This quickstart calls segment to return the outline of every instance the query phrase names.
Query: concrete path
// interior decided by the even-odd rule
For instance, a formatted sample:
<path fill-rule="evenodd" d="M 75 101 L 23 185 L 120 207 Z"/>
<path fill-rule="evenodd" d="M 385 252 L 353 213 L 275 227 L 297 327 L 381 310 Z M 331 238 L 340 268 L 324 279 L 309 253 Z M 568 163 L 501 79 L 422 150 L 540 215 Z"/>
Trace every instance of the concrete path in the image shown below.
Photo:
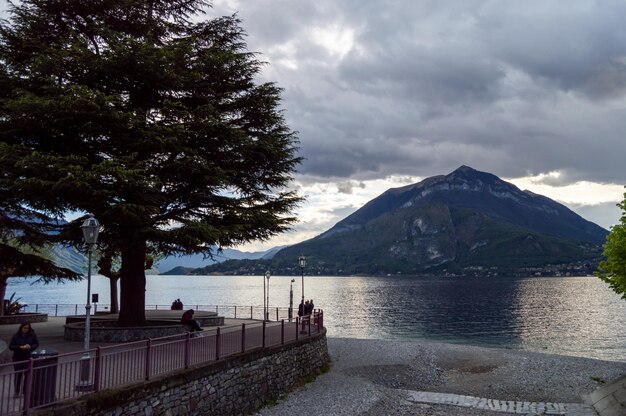
<path fill-rule="evenodd" d="M 413 402 L 418 403 L 439 404 L 471 408 L 480 410 L 529 415 L 556 415 L 579 416 L 598 416 L 591 405 L 576 403 L 553 403 L 518 401 L 509 401 L 476 397 L 472 396 L 444 393 L 403 390 L 407 395 L 407 400 Z"/>
<path fill-rule="evenodd" d="M 600 388 L 590 394 L 589 399 L 601 416 L 622 416 L 626 415 L 626 376 Z"/>

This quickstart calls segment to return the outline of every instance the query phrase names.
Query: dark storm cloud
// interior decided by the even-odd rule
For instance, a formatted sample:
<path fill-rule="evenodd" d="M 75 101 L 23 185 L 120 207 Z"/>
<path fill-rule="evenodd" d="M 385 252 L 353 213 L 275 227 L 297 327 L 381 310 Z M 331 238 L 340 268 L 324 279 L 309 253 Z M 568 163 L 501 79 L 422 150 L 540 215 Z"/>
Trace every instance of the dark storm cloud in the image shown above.
<path fill-rule="evenodd" d="M 626 15 L 626 3 L 620 1 L 570 2 L 538 0 L 521 2 L 400 0 L 383 3 L 365 0 L 319 0 L 314 2 L 264 0 L 244 1 L 231 2 L 243 20 L 251 50 L 261 51 L 271 64 L 264 76 L 285 87 L 284 104 L 289 124 L 299 133 L 304 161 L 300 172 L 313 177 L 362 180 L 391 175 L 427 176 L 446 173 L 463 164 L 508 177 L 560 170 L 568 173 L 560 179 L 623 183 L 626 121 L 626 30 L 621 18 Z M 335 45 L 341 54 L 329 47 L 328 40 L 319 38 L 324 31 L 335 35 Z M 217 2 L 215 11 L 226 10 L 223 2 Z"/>
<path fill-rule="evenodd" d="M 447 173 L 463 164 L 507 178 L 560 170 L 563 174 L 558 180 L 565 184 L 581 180 L 626 183 L 622 159 L 626 151 L 626 25 L 626 3 L 621 0 L 576 1 L 540 0 L 513 2 L 478 0 L 398 0 L 383 2 L 368 0 L 216 0 L 208 16 L 237 13 L 242 20 L 250 51 L 258 51 L 269 64 L 262 76 L 284 88 L 285 115 L 291 128 L 298 131 L 304 163 L 298 169 L 309 180 L 365 180 L 393 175 L 424 176 Z M 6 10 L 6 1 L 0 1 L 0 10 Z"/>

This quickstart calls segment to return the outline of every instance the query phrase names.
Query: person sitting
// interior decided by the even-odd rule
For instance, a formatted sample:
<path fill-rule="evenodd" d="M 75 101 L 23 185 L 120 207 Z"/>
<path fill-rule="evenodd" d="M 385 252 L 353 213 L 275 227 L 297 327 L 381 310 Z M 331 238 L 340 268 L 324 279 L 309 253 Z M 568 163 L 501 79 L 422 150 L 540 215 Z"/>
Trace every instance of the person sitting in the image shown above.
<path fill-rule="evenodd" d="M 183 308 L 183 304 L 180 300 L 179 298 L 172 302 L 171 309 L 174 310 L 182 310 Z"/>
<path fill-rule="evenodd" d="M 195 319 L 193 319 L 194 312 L 193 308 L 188 310 L 182 315 L 181 322 L 184 324 L 188 325 L 190 328 L 190 332 L 203 331 L 203 330 Z"/>

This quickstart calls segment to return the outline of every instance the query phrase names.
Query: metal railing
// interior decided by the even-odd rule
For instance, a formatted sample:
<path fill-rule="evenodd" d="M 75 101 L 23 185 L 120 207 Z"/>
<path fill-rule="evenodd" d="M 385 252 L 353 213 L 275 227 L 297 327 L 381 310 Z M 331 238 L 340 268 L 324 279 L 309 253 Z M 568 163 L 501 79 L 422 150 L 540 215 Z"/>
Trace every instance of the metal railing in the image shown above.
<path fill-rule="evenodd" d="M 213 311 L 226 318 L 245 319 L 263 319 L 263 306 L 216 305 L 190 304 L 185 304 L 185 309 L 192 308 L 196 310 Z M 22 309 L 22 313 L 46 313 L 50 316 L 58 317 L 60 316 L 85 315 L 85 304 L 34 304 L 28 305 Z M 295 308 L 291 309 L 286 307 L 272 307 L 268 308 L 268 315 L 270 319 L 278 321 L 284 319 L 295 318 L 297 311 L 297 304 Z M 93 304 L 93 314 L 110 312 L 110 304 Z M 145 306 L 145 310 L 170 310 L 172 305 L 163 305 L 151 304 Z"/>
<path fill-rule="evenodd" d="M 323 311 L 317 310 L 311 316 L 297 317 L 290 322 L 283 319 L 279 321 L 252 323 L 208 329 L 201 333 L 189 333 L 91 349 L 88 355 L 83 351 L 61 354 L 0 365 L 0 416 L 10 416 L 28 414 L 30 410 L 102 390 L 150 380 L 161 375 L 200 364 L 219 360 L 232 355 L 256 349 L 293 342 L 319 333 L 323 328 Z M 16 386 L 22 387 L 23 395 L 15 395 Z"/>

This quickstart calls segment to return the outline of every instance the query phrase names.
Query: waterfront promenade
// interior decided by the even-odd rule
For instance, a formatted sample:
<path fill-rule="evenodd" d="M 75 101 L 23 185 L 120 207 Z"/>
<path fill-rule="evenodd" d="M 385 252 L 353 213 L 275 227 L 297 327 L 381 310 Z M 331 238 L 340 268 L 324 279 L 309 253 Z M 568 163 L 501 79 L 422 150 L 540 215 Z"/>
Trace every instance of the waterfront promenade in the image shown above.
<path fill-rule="evenodd" d="M 323 311 L 316 311 L 313 319 L 305 321 L 306 325 L 300 326 L 294 321 L 285 320 L 264 322 L 260 320 L 240 318 L 224 319 L 224 324 L 217 326 L 205 326 L 199 337 L 191 336 L 186 332 L 174 335 L 131 342 L 115 343 L 90 342 L 90 355 L 83 355 L 83 341 L 70 342 L 64 339 L 66 317 L 49 317 L 48 322 L 33 323 L 32 327 L 37 332 L 40 343 L 37 351 L 41 353 L 58 355 L 57 359 L 35 360 L 32 369 L 23 369 L 29 380 L 23 394 L 15 395 L 13 386 L 14 370 L 10 363 L 11 353 L 5 350 L 0 356 L 6 364 L 0 367 L 0 415 L 13 415 L 42 405 L 77 398 L 91 391 L 99 391 L 151 380 L 162 375 L 173 373 L 249 351 L 281 346 L 310 336 L 314 337 L 322 331 Z M 182 311 L 158 310 L 145 311 L 148 320 L 177 322 Z M 0 338 L 9 340 L 19 325 L 2 325 L 0 329 Z M 204 313 L 200 310 L 195 313 L 200 320 L 214 316 L 213 312 Z M 116 318 L 110 314 L 106 318 Z"/>
<path fill-rule="evenodd" d="M 31 325 L 36 332 L 40 342 L 40 349 L 52 349 L 57 351 L 61 354 L 80 351 L 83 351 L 83 342 L 72 342 L 64 340 L 64 327 L 66 320 L 66 316 L 52 317 L 48 316 L 48 322 L 34 323 Z M 8 351 L 3 351 L 3 348 L 8 348 L 8 344 L 12 335 L 16 332 L 19 325 L 0 325 L 0 358 L 0 362 L 10 360 L 10 355 Z M 146 319 L 167 319 L 178 320 L 182 315 L 183 311 L 161 310 L 146 310 Z M 258 320 L 246 319 L 230 319 L 226 318 L 224 324 L 219 328 L 239 326 L 243 323 L 248 324 L 258 323 Z M 102 347 L 111 345 L 111 343 L 90 342 L 90 348 Z M 215 331 L 217 327 L 205 328 L 204 333 L 209 334 Z M 112 319 L 117 319 L 117 314 L 111 314 L 106 317 Z M 274 322 L 269 325 L 279 325 L 279 322 Z"/>

